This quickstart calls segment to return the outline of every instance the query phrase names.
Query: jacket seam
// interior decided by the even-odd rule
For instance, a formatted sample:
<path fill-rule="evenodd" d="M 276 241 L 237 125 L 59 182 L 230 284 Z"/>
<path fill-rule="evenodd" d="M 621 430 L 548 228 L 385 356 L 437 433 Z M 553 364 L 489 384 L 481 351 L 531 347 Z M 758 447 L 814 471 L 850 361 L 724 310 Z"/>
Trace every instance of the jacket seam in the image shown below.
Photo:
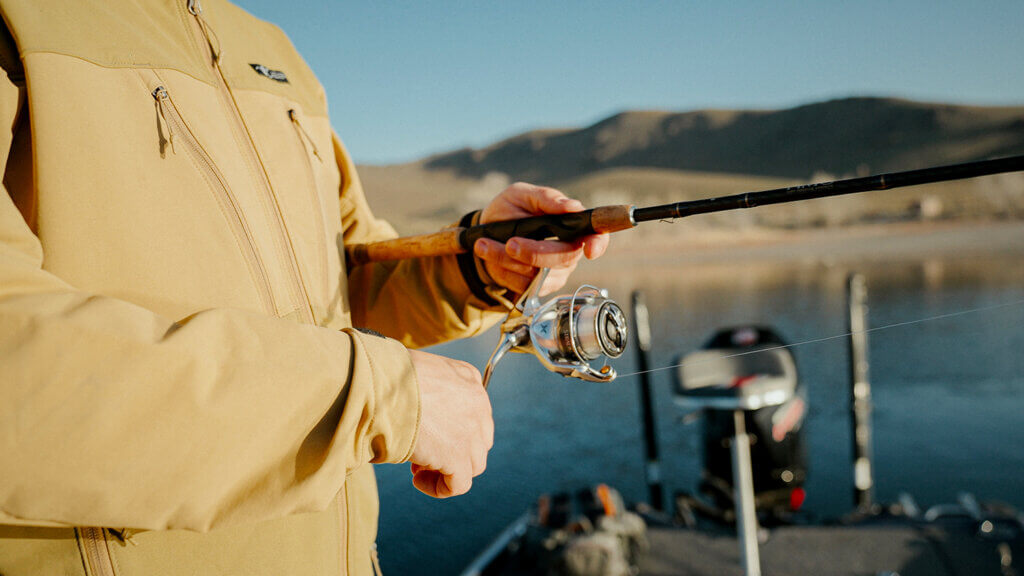
<path fill-rule="evenodd" d="M 337 555 L 339 571 L 338 576 L 347 576 L 347 557 L 348 541 L 347 537 L 348 529 L 348 505 L 346 497 L 346 493 L 347 477 L 335 498 L 334 507 L 336 515 L 335 526 L 337 533 L 336 541 L 338 544 L 338 555 Z"/>
<path fill-rule="evenodd" d="M 138 70 L 142 69 L 175 71 L 216 89 L 218 83 L 200 77 L 178 66 L 162 63 L 144 63 L 132 62 L 104 63 L 81 56 L 53 50 L 30 49 L 20 53 L 23 60 L 28 54 L 47 54 L 70 58 L 89 64 L 110 70 Z M 297 106 L 301 106 L 300 101 L 272 92 L 249 88 L 238 88 L 232 87 L 231 92 L 254 93 L 265 94 L 282 99 Z M 329 118 L 328 113 L 311 113 L 304 110 L 304 115 L 308 117 Z"/>
<path fill-rule="evenodd" d="M 349 482 L 346 481 L 343 486 L 344 504 L 343 513 L 343 517 L 345 521 L 345 530 L 344 539 L 345 543 L 343 551 L 343 575 L 347 576 L 351 573 L 350 564 L 353 556 L 351 552 L 353 544 L 351 524 L 349 521 L 350 513 Z"/>
<path fill-rule="evenodd" d="M 30 49 L 21 53 L 23 59 L 30 54 L 50 54 L 74 59 L 103 68 L 114 70 L 117 69 L 159 69 L 174 70 L 212 87 L 216 87 L 216 83 L 200 77 L 177 66 L 167 64 L 151 63 L 143 63 L 124 61 L 116 61 L 112 63 L 103 63 L 83 56 L 71 54 L 54 50 L 48 50 Z"/>

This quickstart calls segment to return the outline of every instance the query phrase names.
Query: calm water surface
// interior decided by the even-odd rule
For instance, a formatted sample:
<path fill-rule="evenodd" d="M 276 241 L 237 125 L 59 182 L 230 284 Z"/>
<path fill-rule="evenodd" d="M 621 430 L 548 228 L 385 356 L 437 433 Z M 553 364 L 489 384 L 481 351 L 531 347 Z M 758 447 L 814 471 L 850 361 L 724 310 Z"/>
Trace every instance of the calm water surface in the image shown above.
<path fill-rule="evenodd" d="M 869 339 L 874 402 L 875 472 L 878 499 L 889 502 L 907 490 L 923 505 L 954 501 L 958 491 L 970 490 L 981 499 L 999 499 L 1024 508 L 1024 268 L 1019 257 L 972 258 L 949 256 L 932 260 L 826 266 L 816 262 L 771 264 L 735 263 L 728 265 L 684 264 L 632 269 L 611 275 L 583 272 L 581 279 L 607 287 L 615 299 L 627 304 L 631 289 L 644 288 L 652 318 L 654 367 L 669 366 L 680 353 L 697 349 L 717 327 L 745 323 L 771 324 L 791 343 L 845 333 L 845 277 L 852 268 L 864 273 L 868 281 L 871 326 L 875 327 L 1011 302 L 1015 305 L 874 332 Z M 515 355 L 500 364 L 490 388 L 496 426 L 496 442 L 485 474 L 476 480 L 470 495 L 439 502 L 415 492 L 405 466 L 378 466 L 382 508 L 379 545 L 386 574 L 455 574 L 543 492 L 572 490 L 602 482 L 616 486 L 629 501 L 645 499 L 636 376 L 604 385 L 564 379 L 545 371 L 530 357 Z M 847 342 L 839 339 L 794 348 L 801 377 L 808 386 L 811 409 L 807 425 L 810 468 L 805 509 L 825 517 L 841 515 L 851 507 L 850 441 L 847 396 Z M 670 397 L 671 370 L 654 373 L 656 412 L 667 490 L 693 489 L 700 473 L 699 424 L 684 425 Z M 497 336 L 492 332 L 474 340 L 437 347 L 435 351 L 472 362 L 482 369 Z M 632 348 L 614 364 L 621 374 L 636 371 Z"/>

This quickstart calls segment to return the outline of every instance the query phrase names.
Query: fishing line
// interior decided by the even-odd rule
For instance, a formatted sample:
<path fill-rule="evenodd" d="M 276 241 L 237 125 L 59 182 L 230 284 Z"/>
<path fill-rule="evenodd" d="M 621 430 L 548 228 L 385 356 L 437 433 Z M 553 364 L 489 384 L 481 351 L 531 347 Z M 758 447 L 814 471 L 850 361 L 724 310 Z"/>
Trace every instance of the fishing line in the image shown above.
<path fill-rule="evenodd" d="M 682 362 L 678 364 L 625 374 L 620 374 L 618 378 L 622 378 L 667 370 L 680 367 L 684 365 L 693 365 L 712 361 L 761 353 L 773 350 L 791 348 L 843 338 L 858 334 L 863 334 L 918 324 L 971 314 L 1024 305 L 1024 299 L 1015 301 L 953 312 L 912 320 L 893 323 L 881 326 L 824 337 L 807 340 L 791 344 L 773 346 L 745 352 L 740 352 L 701 361 Z"/>

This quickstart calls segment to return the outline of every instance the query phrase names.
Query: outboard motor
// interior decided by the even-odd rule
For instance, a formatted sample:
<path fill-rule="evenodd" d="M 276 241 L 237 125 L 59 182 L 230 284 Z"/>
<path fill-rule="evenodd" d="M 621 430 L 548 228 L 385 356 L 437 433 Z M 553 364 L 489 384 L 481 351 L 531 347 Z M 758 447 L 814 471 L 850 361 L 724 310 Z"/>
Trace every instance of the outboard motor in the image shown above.
<path fill-rule="evenodd" d="M 735 517 L 733 471 L 730 448 L 735 432 L 734 418 L 737 411 L 742 412 L 750 447 L 755 507 L 764 521 L 783 522 L 803 504 L 807 468 L 802 429 L 807 407 L 805 388 L 799 382 L 794 358 L 780 337 L 770 327 L 744 326 L 719 331 L 698 351 L 687 355 L 678 361 L 674 389 L 677 404 L 691 410 L 697 408 L 703 411 L 703 476 L 699 491 L 711 501 L 712 510 L 697 509 L 730 523 Z"/>

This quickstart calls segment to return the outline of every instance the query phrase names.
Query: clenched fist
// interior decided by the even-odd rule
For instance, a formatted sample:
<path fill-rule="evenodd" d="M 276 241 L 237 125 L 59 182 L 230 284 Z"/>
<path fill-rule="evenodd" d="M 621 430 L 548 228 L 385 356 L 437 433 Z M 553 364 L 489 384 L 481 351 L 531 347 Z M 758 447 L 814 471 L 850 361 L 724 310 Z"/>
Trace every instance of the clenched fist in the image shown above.
<path fill-rule="evenodd" d="M 494 427 L 489 399 L 483 386 L 479 371 L 468 363 L 414 350 L 409 350 L 420 387 L 421 409 L 418 439 L 410 460 L 414 486 L 425 494 L 438 498 L 445 498 L 469 492 L 474 477 L 482 473 L 486 467 L 487 454 L 493 444 Z"/>

